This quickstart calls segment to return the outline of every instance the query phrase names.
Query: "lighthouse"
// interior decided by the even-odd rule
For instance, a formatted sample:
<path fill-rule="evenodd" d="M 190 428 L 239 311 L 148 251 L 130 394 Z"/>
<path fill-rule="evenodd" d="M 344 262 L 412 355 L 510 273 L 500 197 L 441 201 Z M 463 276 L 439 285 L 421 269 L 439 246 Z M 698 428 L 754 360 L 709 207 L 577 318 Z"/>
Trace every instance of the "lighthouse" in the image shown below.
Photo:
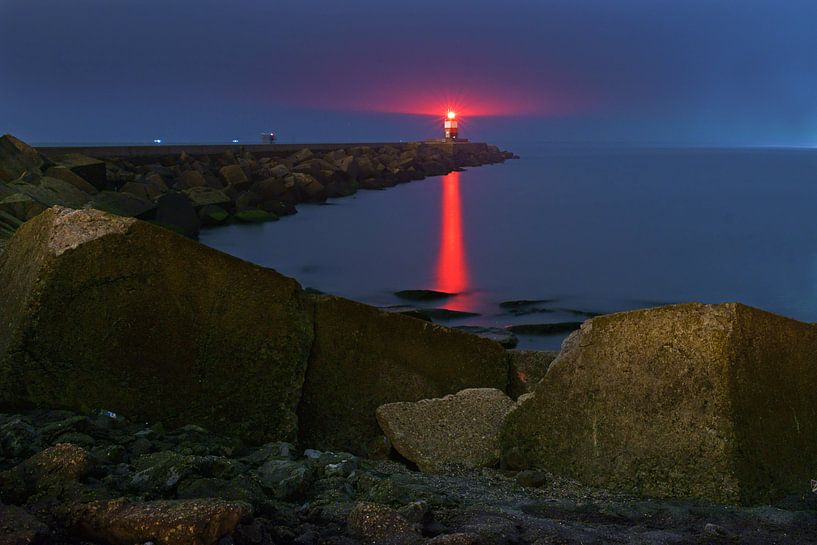
<path fill-rule="evenodd" d="M 444 139 L 447 141 L 456 141 L 458 138 L 458 123 L 456 113 L 453 111 L 449 110 L 444 120 Z"/>

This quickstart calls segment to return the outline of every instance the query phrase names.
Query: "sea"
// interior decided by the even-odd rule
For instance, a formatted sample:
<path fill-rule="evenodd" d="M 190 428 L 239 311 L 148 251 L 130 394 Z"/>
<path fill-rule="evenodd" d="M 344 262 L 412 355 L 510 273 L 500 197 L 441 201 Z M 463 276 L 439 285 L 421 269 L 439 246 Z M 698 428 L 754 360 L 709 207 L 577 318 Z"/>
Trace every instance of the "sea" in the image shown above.
<path fill-rule="evenodd" d="M 382 307 L 408 305 L 459 310 L 439 323 L 502 328 L 529 324 L 528 332 L 546 330 L 540 325 L 579 322 L 598 314 L 693 301 L 712 303 L 736 301 L 808 322 L 817 321 L 817 150 L 784 148 L 657 148 L 519 142 L 502 146 L 520 155 L 519 159 L 429 178 L 378 191 L 363 190 L 352 196 L 298 206 L 298 214 L 270 223 L 233 225 L 204 230 L 199 238 L 204 244 L 298 279 L 302 286 Z M 519 349 L 558 349 L 567 332 L 519 335 Z M 395 295 L 400 290 L 434 290 L 454 295 L 434 301 L 408 301 Z"/>

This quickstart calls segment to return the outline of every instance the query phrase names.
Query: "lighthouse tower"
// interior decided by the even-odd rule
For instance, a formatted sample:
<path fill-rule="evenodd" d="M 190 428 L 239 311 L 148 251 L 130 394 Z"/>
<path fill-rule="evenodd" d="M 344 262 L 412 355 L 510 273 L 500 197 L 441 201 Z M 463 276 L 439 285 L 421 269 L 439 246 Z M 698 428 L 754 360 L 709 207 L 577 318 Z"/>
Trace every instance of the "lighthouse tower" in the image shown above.
<path fill-rule="evenodd" d="M 444 139 L 447 141 L 454 141 L 458 140 L 458 123 L 456 115 L 454 111 L 449 110 L 444 121 Z"/>

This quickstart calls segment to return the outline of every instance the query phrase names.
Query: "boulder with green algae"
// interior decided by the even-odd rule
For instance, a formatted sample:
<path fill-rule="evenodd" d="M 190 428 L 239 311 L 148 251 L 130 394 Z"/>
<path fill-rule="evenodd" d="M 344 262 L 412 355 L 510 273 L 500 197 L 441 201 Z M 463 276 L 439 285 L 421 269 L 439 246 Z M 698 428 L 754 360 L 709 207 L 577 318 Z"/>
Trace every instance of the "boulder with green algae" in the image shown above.
<path fill-rule="evenodd" d="M 715 305 L 687 304 L 595 317 L 565 341 L 561 352 L 531 396 L 524 398 L 505 420 L 501 441 L 506 464 L 519 467 L 539 467 L 578 478 L 590 484 L 656 496 L 705 498 L 726 503 L 760 503 L 791 493 L 807 493 L 817 462 L 817 327 L 738 304 Z"/>
<path fill-rule="evenodd" d="M 297 425 L 295 414 L 313 334 L 308 307 L 297 282 L 268 269 L 246 263 L 144 222 L 91 210 L 74 211 L 56 206 L 20 227 L 0 259 L 0 318 L 0 407 L 37 406 L 60 406 L 83 410 L 99 407 L 148 421 L 161 421 L 171 425 L 195 423 L 216 431 L 252 440 L 293 439 Z"/>
<path fill-rule="evenodd" d="M 303 445 L 320 449 L 360 452 L 381 434 L 375 415 L 376 408 L 387 403 L 441 397 L 467 388 L 490 387 L 505 390 L 508 378 L 507 354 L 498 343 L 409 317 L 387 312 L 362 304 L 331 296 L 312 296 L 314 303 L 315 338 L 299 410 L 300 434 Z"/>

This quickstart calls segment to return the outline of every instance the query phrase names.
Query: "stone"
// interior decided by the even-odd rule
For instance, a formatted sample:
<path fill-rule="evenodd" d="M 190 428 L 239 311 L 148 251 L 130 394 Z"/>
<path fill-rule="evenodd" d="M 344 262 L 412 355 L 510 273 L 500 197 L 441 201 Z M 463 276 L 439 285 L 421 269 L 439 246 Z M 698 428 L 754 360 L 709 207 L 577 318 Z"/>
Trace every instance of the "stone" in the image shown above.
<path fill-rule="evenodd" d="M 42 439 L 40 433 L 31 425 L 18 417 L 5 421 L 0 426 L 0 457 L 15 459 L 19 459 L 27 457 L 33 454 L 42 447 Z"/>
<path fill-rule="evenodd" d="M 506 419 L 502 433 L 503 457 L 518 467 L 536 467 L 573 477 L 588 484 L 662 497 L 698 497 L 726 503 L 764 503 L 787 494 L 806 494 L 817 463 L 817 398 L 813 386 L 817 381 L 817 327 L 739 304 L 704 305 L 693 303 L 601 316 L 588 321 L 565 341 L 561 352 L 532 394 L 525 396 Z"/>
<path fill-rule="evenodd" d="M 224 191 L 207 187 L 194 187 L 182 191 L 190 200 L 195 208 L 199 208 L 210 205 L 219 205 L 217 206 L 229 205 L 232 201 Z"/>
<path fill-rule="evenodd" d="M 394 293 L 398 297 L 404 299 L 416 301 L 431 301 L 447 299 L 457 294 L 433 290 L 421 289 L 419 290 L 402 290 Z"/>
<path fill-rule="evenodd" d="M 83 409 L 99 407 L 137 419 L 176 425 L 191 423 L 252 441 L 293 440 L 298 422 L 295 415 L 313 335 L 311 311 L 296 281 L 211 249 L 147 223 L 91 210 L 76 211 L 54 206 L 18 229 L 0 260 L 0 309 L 3 325 L 0 331 L 0 407 L 32 406 Z"/>
<path fill-rule="evenodd" d="M 381 434 L 374 414 L 378 406 L 397 401 L 410 401 L 438 397 L 472 387 L 492 387 L 504 390 L 508 379 L 507 355 L 497 343 L 402 315 L 390 313 L 362 304 L 331 296 L 309 296 L 314 304 L 315 336 L 299 411 L 301 444 L 313 448 L 361 453 L 369 442 Z"/>
<path fill-rule="evenodd" d="M 69 183 L 55 178 L 45 177 L 33 179 L 31 183 L 19 182 L 8 184 L 9 188 L 29 196 L 36 201 L 45 206 L 61 205 L 76 208 L 81 208 L 91 200 L 91 196 L 81 191 Z"/>
<path fill-rule="evenodd" d="M 249 223 L 255 223 L 271 221 L 275 221 L 279 218 L 275 214 L 261 209 L 248 209 L 244 210 L 241 210 L 235 213 L 234 218 L 240 222 Z"/>
<path fill-rule="evenodd" d="M 249 180 L 244 171 L 240 165 L 229 165 L 222 167 L 219 171 L 219 173 L 226 184 L 239 190 L 243 190 L 249 187 Z"/>
<path fill-rule="evenodd" d="M 49 528 L 45 524 L 23 509 L 16 506 L 0 504 L 0 545 L 44 545 L 48 543 Z"/>
<path fill-rule="evenodd" d="M 67 154 L 54 158 L 54 162 L 67 168 L 98 189 L 101 190 L 106 188 L 108 184 L 106 163 L 97 159 L 79 154 Z"/>
<path fill-rule="evenodd" d="M 525 487 L 537 488 L 545 485 L 548 481 L 548 477 L 545 472 L 537 470 L 522 470 L 516 476 L 516 480 L 519 485 Z"/>
<path fill-rule="evenodd" d="M 569 322 L 546 323 L 530 324 L 516 324 L 505 327 L 507 330 L 515 334 L 522 335 L 551 335 L 561 333 L 565 333 L 577 330 L 583 322 L 571 321 Z"/>
<path fill-rule="evenodd" d="M 226 222 L 230 216 L 228 212 L 223 208 L 217 205 L 205 205 L 199 209 L 198 214 L 200 221 L 203 226 L 213 226 L 220 225 Z"/>
<path fill-rule="evenodd" d="M 197 170 L 191 169 L 183 172 L 179 177 L 179 181 L 187 188 L 206 187 L 208 184 L 202 173 Z"/>
<path fill-rule="evenodd" d="M 40 493 L 56 497 L 60 496 L 86 477 L 94 467 L 90 454 L 83 448 L 69 443 L 59 443 L 36 454 L 9 470 L 0 473 L 0 499 L 14 503 L 23 503 L 31 494 Z"/>
<path fill-rule="evenodd" d="M 84 193 L 91 194 L 91 195 L 97 193 L 97 189 L 91 184 L 68 168 L 63 166 L 52 166 L 45 171 L 45 175 L 49 177 L 59 179 L 72 185 Z"/>
<path fill-rule="evenodd" d="M 395 510 L 389 507 L 373 503 L 359 502 L 352 509 L 348 516 L 347 525 L 350 534 L 363 540 L 365 544 L 400 545 L 407 545 L 418 544 L 423 542 L 419 529 L 403 517 Z"/>
<path fill-rule="evenodd" d="M 312 201 L 320 201 L 326 198 L 324 186 L 312 175 L 295 172 L 285 179 L 288 184 L 292 184 L 297 192 L 300 194 L 303 200 Z"/>
<path fill-rule="evenodd" d="M 200 219 L 189 198 L 181 193 L 168 193 L 161 196 L 157 201 L 155 220 L 156 223 L 170 228 L 176 232 L 190 238 L 197 238 L 201 225 Z"/>
<path fill-rule="evenodd" d="M 299 151 L 291 155 L 288 159 L 293 164 L 298 164 L 302 162 L 306 161 L 310 159 L 314 156 L 313 152 L 309 148 L 304 148 Z"/>
<path fill-rule="evenodd" d="M 538 382 L 543 379 L 552 361 L 558 356 L 558 352 L 554 351 L 524 350 L 510 350 L 510 377 L 508 391 L 511 398 L 517 400 L 520 396 L 531 392 Z"/>
<path fill-rule="evenodd" d="M 120 216 L 131 217 L 138 217 L 143 216 L 155 208 L 155 203 L 146 198 L 129 193 L 123 193 L 111 191 L 100 191 L 98 194 L 94 195 L 90 203 L 90 207 L 101 211 Z"/>
<path fill-rule="evenodd" d="M 500 458 L 499 434 L 502 422 L 515 403 L 503 391 L 489 388 L 464 389 L 455 394 L 438 399 L 427 399 L 414 402 L 401 402 L 382 405 L 376 411 L 377 421 L 394 448 L 405 458 L 417 464 L 422 472 L 443 472 L 451 465 L 470 469 L 495 466 Z"/>
<path fill-rule="evenodd" d="M 256 470 L 259 481 L 265 488 L 269 490 L 276 499 L 283 500 L 291 500 L 302 498 L 313 477 L 311 471 L 302 463 L 289 460 L 273 460 L 268 461 Z"/>
<path fill-rule="evenodd" d="M 0 181 L 10 182 L 22 177 L 27 174 L 41 174 L 41 170 L 49 161 L 35 149 L 12 135 L 6 134 L 0 138 Z"/>
<path fill-rule="evenodd" d="M 74 534 L 84 539 L 100 541 L 110 545 L 132 545 L 138 543 L 154 542 L 163 545 L 214 545 L 223 537 L 232 533 L 242 518 L 250 513 L 251 509 L 247 504 L 213 499 L 204 499 L 148 502 L 133 502 L 123 498 L 115 500 L 102 501 L 73 505 L 66 509 L 65 520 Z"/>

